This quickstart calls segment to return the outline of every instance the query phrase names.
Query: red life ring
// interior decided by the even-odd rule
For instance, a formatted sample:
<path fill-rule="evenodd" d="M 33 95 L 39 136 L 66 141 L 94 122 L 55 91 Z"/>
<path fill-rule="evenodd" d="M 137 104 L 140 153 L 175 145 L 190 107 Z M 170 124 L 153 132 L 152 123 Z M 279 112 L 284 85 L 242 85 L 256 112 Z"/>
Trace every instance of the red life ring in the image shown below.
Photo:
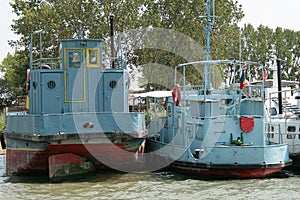
<path fill-rule="evenodd" d="M 173 100 L 176 106 L 178 106 L 181 100 L 181 92 L 180 85 L 178 84 L 176 84 L 172 92 L 172 94 Z"/>
<path fill-rule="evenodd" d="M 254 122 L 254 118 L 250 117 L 241 117 L 240 120 L 240 127 L 242 131 L 247 133 L 251 132 L 254 128 L 255 123 Z"/>

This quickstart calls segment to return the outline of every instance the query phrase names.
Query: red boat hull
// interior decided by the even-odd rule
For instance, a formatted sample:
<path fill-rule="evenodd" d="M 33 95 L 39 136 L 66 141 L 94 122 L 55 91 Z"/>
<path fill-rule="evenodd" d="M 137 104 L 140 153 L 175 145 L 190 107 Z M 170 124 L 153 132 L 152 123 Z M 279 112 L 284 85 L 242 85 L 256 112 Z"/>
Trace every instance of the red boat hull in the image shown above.
<path fill-rule="evenodd" d="M 142 168 L 142 163 L 141 154 L 137 158 L 137 151 L 139 146 L 129 148 L 123 143 L 114 144 L 110 143 L 111 144 L 51 144 L 44 150 L 38 150 L 22 148 L 23 149 L 12 148 L 8 148 L 6 152 L 6 167 L 8 175 L 21 174 L 27 174 L 31 175 L 42 174 L 48 174 L 49 169 L 48 160 L 49 156 L 61 154 L 66 153 L 72 153 L 82 157 L 89 161 L 93 163 L 94 167 L 99 170 L 108 169 L 115 169 L 120 171 L 137 170 Z"/>
<path fill-rule="evenodd" d="M 268 165 L 244 165 L 246 166 L 241 165 L 235 166 L 231 165 L 223 166 L 225 165 L 219 166 L 218 165 L 212 166 L 192 166 L 194 164 L 175 161 L 171 166 L 172 170 L 173 170 L 179 173 L 191 175 L 196 176 L 200 178 L 213 179 L 239 179 L 256 178 L 260 178 L 273 177 L 279 174 L 285 166 L 285 164 Z"/>

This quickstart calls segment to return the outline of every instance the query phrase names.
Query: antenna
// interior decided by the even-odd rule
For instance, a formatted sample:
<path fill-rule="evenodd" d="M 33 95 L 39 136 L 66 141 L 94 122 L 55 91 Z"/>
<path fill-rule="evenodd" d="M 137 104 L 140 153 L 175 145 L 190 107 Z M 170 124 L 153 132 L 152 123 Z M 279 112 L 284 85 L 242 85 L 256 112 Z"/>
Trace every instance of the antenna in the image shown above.
<path fill-rule="evenodd" d="M 78 39 L 82 39 L 83 37 L 82 22 L 81 20 L 78 20 L 76 23 L 78 27 L 77 33 Z"/>
<path fill-rule="evenodd" d="M 211 16 L 211 4 L 210 0 L 207 0 L 206 11 L 207 9 L 207 21 L 205 30 L 206 36 L 206 61 L 208 61 L 211 59 L 210 54 L 210 33 L 211 27 L 215 22 L 215 0 L 213 0 L 213 16 Z M 212 89 L 212 84 L 210 78 L 210 63 L 208 62 L 205 63 L 204 76 L 204 88 L 205 92 Z M 213 18 L 213 20 L 211 23 L 211 18 Z"/>

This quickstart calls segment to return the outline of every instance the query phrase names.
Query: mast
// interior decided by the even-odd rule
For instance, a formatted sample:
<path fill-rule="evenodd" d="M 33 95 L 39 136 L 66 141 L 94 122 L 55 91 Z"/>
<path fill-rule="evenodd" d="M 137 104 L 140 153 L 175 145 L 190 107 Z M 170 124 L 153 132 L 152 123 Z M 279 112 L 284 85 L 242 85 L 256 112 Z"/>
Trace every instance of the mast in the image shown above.
<path fill-rule="evenodd" d="M 211 59 L 210 56 L 210 39 L 211 21 L 211 15 L 210 11 L 211 9 L 210 0 L 207 0 L 206 11 L 207 9 L 207 21 L 205 30 L 206 36 L 206 61 L 208 61 Z M 204 74 L 204 87 L 205 93 L 209 90 L 213 89 L 212 88 L 212 85 L 210 77 L 210 63 L 208 62 L 205 63 Z"/>

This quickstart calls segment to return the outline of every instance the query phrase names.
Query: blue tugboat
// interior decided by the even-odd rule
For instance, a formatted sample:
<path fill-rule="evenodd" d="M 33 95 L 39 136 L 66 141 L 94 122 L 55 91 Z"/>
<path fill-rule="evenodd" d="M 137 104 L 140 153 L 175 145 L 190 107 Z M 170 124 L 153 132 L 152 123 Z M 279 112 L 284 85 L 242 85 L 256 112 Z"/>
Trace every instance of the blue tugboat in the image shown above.
<path fill-rule="evenodd" d="M 242 62 L 226 60 L 222 61 L 216 61 L 210 60 L 209 37 L 210 25 L 210 0 L 208 0 L 207 5 L 208 18 L 207 21 L 207 51 L 206 60 L 181 64 L 176 67 L 175 72 L 174 89 L 171 96 L 166 99 L 166 112 L 165 117 L 154 117 L 154 121 L 150 123 L 149 136 L 146 145 L 147 152 L 152 155 L 153 159 L 157 158 L 161 162 L 165 161 L 165 165 L 169 165 L 172 170 L 191 175 L 195 175 L 200 178 L 259 178 L 272 176 L 280 172 L 285 167 L 291 165 L 292 161 L 289 157 L 287 144 L 272 142 L 268 141 L 266 135 L 265 120 L 264 97 L 264 85 L 244 85 L 244 73 L 245 67 L 258 67 L 257 63 L 247 62 Z M 241 80 L 239 85 L 225 86 L 219 89 L 212 88 L 210 69 L 222 65 L 232 65 L 235 71 L 240 71 Z M 204 68 L 204 81 L 202 85 L 191 85 L 187 82 L 188 78 L 185 73 L 191 68 L 195 71 Z M 181 79 L 176 78 L 178 71 L 183 72 Z M 179 81 L 182 85 L 178 85 Z M 263 75 L 263 68 L 261 72 Z"/>
<path fill-rule="evenodd" d="M 39 59 L 33 60 L 32 34 L 31 36 L 30 67 L 27 73 L 28 91 L 30 105 L 28 111 L 7 113 L 6 138 L 7 145 L 6 158 L 7 175 L 22 174 L 49 174 L 51 180 L 57 181 L 69 177 L 78 176 L 99 169 L 115 169 L 121 171 L 130 171 L 142 167 L 136 156 L 138 150 L 143 148 L 146 134 L 144 113 L 129 112 L 128 99 L 128 73 L 126 64 L 127 60 L 123 51 L 124 43 L 119 45 L 117 51 L 118 55 L 114 57 L 113 32 L 112 26 L 112 56 L 106 60 L 103 56 L 101 39 L 85 39 L 79 32 L 78 38 L 62 40 L 60 44 L 60 58 L 43 58 L 41 51 Z M 111 17 L 111 26 L 113 23 L 113 17 Z"/>

